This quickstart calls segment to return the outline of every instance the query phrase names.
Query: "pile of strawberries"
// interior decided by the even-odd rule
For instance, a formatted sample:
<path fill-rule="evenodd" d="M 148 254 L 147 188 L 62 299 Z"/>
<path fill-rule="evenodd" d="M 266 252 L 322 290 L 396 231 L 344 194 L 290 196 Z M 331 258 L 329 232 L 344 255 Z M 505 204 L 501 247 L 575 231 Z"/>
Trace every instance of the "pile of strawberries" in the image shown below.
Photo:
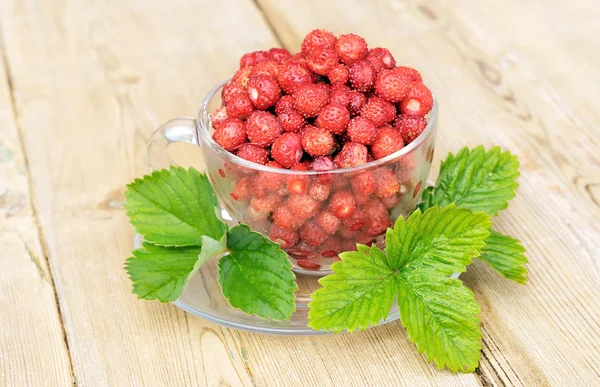
<path fill-rule="evenodd" d="M 340 168 L 351 168 L 385 157 L 399 150 L 419 136 L 427 126 L 426 115 L 433 107 L 433 97 L 416 69 L 396 65 L 394 58 L 386 48 L 368 48 L 364 39 L 354 34 L 335 36 L 326 30 L 313 30 L 304 38 L 300 54 L 291 55 L 287 50 L 278 48 L 245 54 L 240 61 L 240 68 L 222 91 L 223 106 L 211 114 L 211 122 L 214 129 L 213 138 L 224 149 L 254 163 L 297 171 L 327 171 Z M 232 196 L 239 201 L 249 201 L 248 212 L 251 220 L 268 220 L 270 224 L 269 235 L 299 260 L 299 266 L 316 269 L 320 266 L 309 259 L 317 255 L 335 257 L 339 252 L 353 249 L 356 242 L 367 243 L 384 232 L 391 223 L 388 210 L 397 204 L 402 181 L 391 167 L 380 167 L 360 174 L 324 174 L 314 177 L 260 172 L 253 176 L 246 173 L 237 180 Z"/>

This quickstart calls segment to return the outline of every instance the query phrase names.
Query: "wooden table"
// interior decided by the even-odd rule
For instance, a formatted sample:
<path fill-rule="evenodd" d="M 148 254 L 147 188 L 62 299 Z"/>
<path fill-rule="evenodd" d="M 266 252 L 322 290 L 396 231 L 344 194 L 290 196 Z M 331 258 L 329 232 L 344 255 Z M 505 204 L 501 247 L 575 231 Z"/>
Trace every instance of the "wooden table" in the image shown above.
<path fill-rule="evenodd" d="M 262 386 L 521 385 L 600 385 L 600 12 L 598 0 L 530 1 L 425 0 L 283 1 L 269 0 L 169 1 L 1 0 L 0 5 L 1 40 L 0 93 L 0 386 L 111 386 L 258 385 Z M 364 35 L 372 46 L 389 46 L 399 62 L 419 68 L 441 102 L 441 118 L 436 159 L 467 145 L 499 145 L 516 153 L 521 162 L 520 188 L 510 207 L 494 221 L 499 230 L 520 237 L 528 251 L 529 284 L 521 287 L 501 278 L 479 261 L 462 278 L 474 291 L 483 311 L 483 352 L 480 367 L 475 374 L 455 375 L 424 362 L 397 322 L 360 333 L 321 337 L 281 337 L 257 335 L 223 328 L 186 314 L 173 306 L 135 299 L 122 265 L 132 249 L 132 230 L 122 209 L 124 185 L 146 171 L 143 161 L 146 141 L 155 127 L 172 117 L 193 114 L 207 90 L 231 73 L 242 53 L 279 45 L 297 51 L 302 36 L 316 27 Z"/>

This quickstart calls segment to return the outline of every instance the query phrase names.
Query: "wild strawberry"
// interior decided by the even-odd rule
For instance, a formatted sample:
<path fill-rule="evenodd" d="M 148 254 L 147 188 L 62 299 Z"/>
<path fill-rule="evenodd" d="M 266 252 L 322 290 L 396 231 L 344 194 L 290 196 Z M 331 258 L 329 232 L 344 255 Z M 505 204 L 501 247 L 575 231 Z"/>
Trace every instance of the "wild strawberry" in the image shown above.
<path fill-rule="evenodd" d="M 368 118 L 361 116 L 352 119 L 349 124 L 347 128 L 347 135 L 351 141 L 365 145 L 369 145 L 373 143 L 377 134 L 377 128 L 373 122 L 373 121 Z"/>
<path fill-rule="evenodd" d="M 267 163 L 268 157 L 268 151 L 263 148 L 253 144 L 245 143 L 240 146 L 237 151 L 236 155 L 239 157 L 252 162 L 263 165 Z"/>
<path fill-rule="evenodd" d="M 381 167 L 374 171 L 373 173 L 377 183 L 376 195 L 381 198 L 385 198 L 390 197 L 396 194 L 400 190 L 400 185 L 393 171 L 386 167 Z"/>
<path fill-rule="evenodd" d="M 235 118 L 229 118 L 225 120 L 213 134 L 213 138 L 217 144 L 228 151 L 233 151 L 246 142 L 246 131 L 244 122 Z"/>
<path fill-rule="evenodd" d="M 392 196 L 385 198 L 381 198 L 381 201 L 387 209 L 391 209 L 395 208 L 398 204 L 399 203 L 399 199 L 398 195 L 392 195 Z"/>
<path fill-rule="evenodd" d="M 328 209 L 337 217 L 341 219 L 346 219 L 352 216 L 356 209 L 356 205 L 355 200 L 352 194 L 345 190 L 339 190 L 331 195 Z"/>
<path fill-rule="evenodd" d="M 347 229 L 351 231 L 355 231 L 360 229 L 365 223 L 367 215 L 364 211 L 357 207 L 352 216 L 343 220 L 342 222 Z"/>
<path fill-rule="evenodd" d="M 330 236 L 321 246 L 321 256 L 328 258 L 333 258 L 338 256 L 338 254 L 342 252 L 342 240 L 337 236 Z"/>
<path fill-rule="evenodd" d="M 240 95 L 233 98 L 226 106 L 226 113 L 228 117 L 235 118 L 244 119 L 255 109 L 251 101 L 247 95 Z"/>
<path fill-rule="evenodd" d="M 288 94 L 295 92 L 298 87 L 312 83 L 311 72 L 304 64 L 293 61 L 290 59 L 281 64 L 277 81 L 283 91 Z"/>
<path fill-rule="evenodd" d="M 254 75 L 264 75 L 272 77 L 273 79 L 277 79 L 279 72 L 279 63 L 274 60 L 270 60 L 268 61 L 261 62 L 253 66 L 250 76 L 250 79 Z"/>
<path fill-rule="evenodd" d="M 247 86 L 248 95 L 254 106 L 258 109 L 264 110 L 275 105 L 279 98 L 281 92 L 275 78 L 264 74 L 255 74 L 250 77 Z"/>
<path fill-rule="evenodd" d="M 210 122 L 212 126 L 215 130 L 221 127 L 225 120 L 229 118 L 227 115 L 225 106 L 221 106 L 221 107 L 217 109 L 213 112 L 210 115 Z"/>
<path fill-rule="evenodd" d="M 247 91 L 246 88 L 241 86 L 241 84 L 231 82 L 223 87 L 221 94 L 222 100 L 225 105 L 229 103 L 235 98 L 241 95 L 247 95 Z"/>
<path fill-rule="evenodd" d="M 272 54 L 266 51 L 254 51 L 256 52 L 251 52 L 243 55 L 240 60 L 240 68 L 252 66 L 264 61 L 272 60 L 273 58 Z"/>
<path fill-rule="evenodd" d="M 299 229 L 299 235 L 300 239 L 306 242 L 310 246 L 317 246 L 322 244 L 328 238 L 328 234 L 312 220 L 307 222 Z"/>
<path fill-rule="evenodd" d="M 307 62 L 307 66 L 310 70 L 319 75 L 325 76 L 338 64 L 338 59 L 335 50 L 331 48 L 322 47 L 314 50 L 306 57 Z"/>
<path fill-rule="evenodd" d="M 430 111 L 433 106 L 433 97 L 431 91 L 422 83 L 413 82 L 409 85 L 410 89 L 407 96 L 398 105 L 398 106 L 402 114 L 409 115 L 415 115 L 424 116 Z"/>
<path fill-rule="evenodd" d="M 381 70 L 385 69 L 385 66 L 381 58 L 380 58 L 376 56 L 370 56 L 368 54 L 364 61 L 368 61 L 373 67 L 377 75 Z"/>
<path fill-rule="evenodd" d="M 370 235 L 365 231 L 359 231 L 355 237 L 354 238 L 356 242 L 356 243 L 368 246 L 372 246 L 376 241 L 375 235 Z"/>
<path fill-rule="evenodd" d="M 332 85 L 337 84 L 343 85 L 347 83 L 349 78 L 349 70 L 345 65 L 337 64 L 332 67 L 332 69 L 326 74 Z"/>
<path fill-rule="evenodd" d="M 373 200 L 365 205 L 362 209 L 369 215 L 366 220 L 365 224 L 363 228 L 367 235 L 372 236 L 377 236 L 385 232 L 387 228 L 391 226 L 392 222 L 390 218 L 386 208 L 381 202 L 377 200 Z"/>
<path fill-rule="evenodd" d="M 309 177 L 305 175 L 292 175 L 288 177 L 288 191 L 293 194 L 305 194 L 307 191 L 309 181 Z M 297 171 L 307 171 L 308 167 L 301 163 L 297 163 L 290 168 L 290 170 Z"/>
<path fill-rule="evenodd" d="M 260 171 L 257 178 L 257 185 L 262 186 L 266 188 L 270 191 L 277 191 L 285 184 L 286 175 L 279 173 L 268 172 Z M 281 164 L 275 161 L 268 161 L 265 165 L 269 167 L 276 168 L 284 168 Z"/>
<path fill-rule="evenodd" d="M 293 132 L 295 133 L 301 130 L 301 128 L 305 126 L 306 121 L 302 115 L 292 108 L 284 112 L 280 113 L 277 117 L 284 132 Z"/>
<path fill-rule="evenodd" d="M 338 231 L 338 235 L 344 240 L 352 240 L 352 244 L 354 245 L 354 239 L 358 233 L 358 231 L 356 230 L 349 230 L 346 226 L 342 224 L 339 229 Z M 345 250 L 343 251 L 351 251 L 349 250 L 343 249 Z"/>
<path fill-rule="evenodd" d="M 296 216 L 287 204 L 288 203 L 283 203 L 278 206 L 273 212 L 273 223 L 278 226 L 290 230 L 296 230 L 302 226 L 304 222 L 303 220 Z"/>
<path fill-rule="evenodd" d="M 335 165 L 339 168 L 349 168 L 364 164 L 367 162 L 367 158 L 368 150 L 365 145 L 353 142 L 346 142 L 342 149 L 334 159 Z"/>
<path fill-rule="evenodd" d="M 422 77 L 420 73 L 416 70 L 413 68 L 402 66 L 397 67 L 393 70 L 404 78 L 405 82 L 406 83 L 410 83 L 415 82 L 422 83 Z"/>
<path fill-rule="evenodd" d="M 281 135 L 282 131 L 281 125 L 275 116 L 265 111 L 254 110 L 248 117 L 246 121 L 246 129 L 248 140 L 252 143 L 261 146 L 266 147 L 270 145 Z"/>
<path fill-rule="evenodd" d="M 350 114 L 347 108 L 342 105 L 336 103 L 332 103 L 322 108 L 315 122 L 316 126 L 326 129 L 335 134 L 341 134 L 345 131 L 350 119 Z"/>
<path fill-rule="evenodd" d="M 294 214 L 301 219 L 304 220 L 311 218 L 316 215 L 319 210 L 321 203 L 311 198 L 310 196 L 303 194 L 299 195 L 291 194 L 287 202 L 288 205 Z"/>
<path fill-rule="evenodd" d="M 243 87 L 244 88 L 246 88 L 249 79 L 252 72 L 253 67 L 251 66 L 247 66 L 249 67 L 243 67 L 241 68 L 233 75 L 230 83 L 239 85 Z"/>
<path fill-rule="evenodd" d="M 335 234 L 339 228 L 341 221 L 340 219 L 336 217 L 333 213 L 327 210 L 323 210 L 318 213 L 315 217 L 316 224 L 320 226 L 327 234 Z"/>
<path fill-rule="evenodd" d="M 250 182 L 249 177 L 243 177 L 238 179 L 231 194 L 230 194 L 233 199 L 237 201 L 244 202 L 249 199 L 250 193 Z"/>
<path fill-rule="evenodd" d="M 293 99 L 291 95 L 283 95 L 278 101 L 275 106 L 275 115 L 279 115 L 289 110 L 293 110 Z"/>
<path fill-rule="evenodd" d="M 340 174 L 336 174 L 333 179 L 332 184 L 332 190 L 337 191 L 337 190 L 341 190 L 347 188 L 349 185 L 349 178 L 344 175 Z"/>
<path fill-rule="evenodd" d="M 334 143 L 333 135 L 328 130 L 309 125 L 308 125 L 302 136 L 302 146 L 307 153 L 314 157 L 327 155 L 332 151 Z"/>
<path fill-rule="evenodd" d="M 281 63 L 287 59 L 291 57 L 291 55 L 288 50 L 287 50 L 283 48 L 272 48 L 268 51 L 272 56 L 274 61 L 278 62 L 276 63 Z"/>
<path fill-rule="evenodd" d="M 341 250 L 340 252 L 356 251 L 356 242 L 352 240 L 348 239 L 342 239 Z"/>
<path fill-rule="evenodd" d="M 375 96 L 368 99 L 366 104 L 362 109 L 360 115 L 373 121 L 376 127 L 380 127 L 390 122 L 394 119 L 396 115 L 396 111 L 394 105 L 380 97 Z"/>
<path fill-rule="evenodd" d="M 376 94 L 390 102 L 398 102 L 407 96 L 409 88 L 409 85 L 404 80 L 402 76 L 393 70 L 383 69 L 377 76 L 374 86 Z"/>
<path fill-rule="evenodd" d="M 306 66 L 306 60 L 304 56 L 304 55 L 300 52 L 293 55 L 287 60 L 284 62 L 294 63 L 298 63 L 303 65 Z"/>
<path fill-rule="evenodd" d="M 379 47 L 371 49 L 368 53 L 366 57 L 377 57 L 381 59 L 386 69 L 391 69 L 395 67 L 396 66 L 396 62 L 394 58 L 388 49 L 384 48 L 380 48 Z"/>
<path fill-rule="evenodd" d="M 367 61 L 360 61 L 353 64 L 349 67 L 349 78 L 350 82 L 354 89 L 360 92 L 365 93 L 371 90 L 373 86 L 375 80 L 376 72 L 372 64 Z"/>
<path fill-rule="evenodd" d="M 427 122 L 424 117 L 420 116 L 399 115 L 395 120 L 393 124 L 394 128 L 398 130 L 401 134 L 405 144 L 409 144 L 421 134 L 427 126 Z"/>
<path fill-rule="evenodd" d="M 356 195 L 369 195 L 375 192 L 377 187 L 377 182 L 372 172 L 371 171 L 368 171 L 355 175 L 350 179 L 350 183 L 353 191 Z"/>
<path fill-rule="evenodd" d="M 361 206 L 367 203 L 371 200 L 372 200 L 372 196 L 369 194 L 370 195 L 359 194 L 355 192 L 354 194 L 356 203 L 359 206 Z"/>
<path fill-rule="evenodd" d="M 279 244 L 284 250 L 293 246 L 297 243 L 299 238 L 297 233 L 292 230 L 283 228 L 276 225 L 272 224 L 269 230 L 269 238 L 273 241 Z"/>
<path fill-rule="evenodd" d="M 345 34 L 339 36 L 335 45 L 336 52 L 341 62 L 347 65 L 352 64 L 365 58 L 368 52 L 367 42 L 360 36 L 353 34 Z"/>
<path fill-rule="evenodd" d="M 271 148 L 271 157 L 283 166 L 289 168 L 300 161 L 303 155 L 302 144 L 302 139 L 298 133 L 291 133 L 284 133 L 275 140 Z"/>
<path fill-rule="evenodd" d="M 329 184 L 321 182 L 318 179 L 312 183 L 308 191 L 308 195 L 313 199 L 320 202 L 325 201 L 328 197 L 331 191 L 331 187 Z"/>
<path fill-rule="evenodd" d="M 330 91 L 330 95 L 329 99 L 331 104 L 337 103 L 343 106 L 347 107 L 350 102 L 350 93 L 351 89 L 345 85 L 337 84 L 332 87 Z M 363 94 L 357 93 L 361 95 Z"/>
<path fill-rule="evenodd" d="M 316 117 L 323 108 L 327 105 L 329 97 L 329 93 L 327 85 L 323 84 L 309 84 L 300 86 L 293 94 L 293 105 L 295 109 L 305 117 Z"/>
<path fill-rule="evenodd" d="M 349 97 L 348 109 L 352 116 L 358 115 L 367 102 L 367 98 L 364 94 L 354 90 L 353 90 L 348 93 Z"/>
<path fill-rule="evenodd" d="M 325 30 L 321 29 L 317 29 L 308 33 L 303 40 L 301 46 L 301 51 L 303 56 L 306 57 L 316 49 L 319 48 L 334 48 L 336 43 L 336 37 L 331 33 Z"/>
<path fill-rule="evenodd" d="M 249 182 L 250 194 L 253 197 L 264 197 L 272 193 L 272 190 L 271 190 L 267 187 L 265 185 L 261 184 L 261 179 L 260 179 L 256 177 L 258 176 L 254 175 Z"/>
<path fill-rule="evenodd" d="M 324 156 L 322 157 L 318 157 L 314 159 L 310 166 L 310 169 L 315 171 L 324 172 L 338 168 L 335 165 L 331 156 Z M 332 182 L 333 178 L 332 174 L 326 174 L 322 173 L 317 176 L 317 180 L 324 184 L 328 184 Z"/>
<path fill-rule="evenodd" d="M 400 132 L 388 125 L 380 128 L 379 127 L 377 136 L 375 140 L 371 146 L 371 154 L 375 159 L 379 159 L 387 156 L 403 148 L 404 144 Z"/>
<path fill-rule="evenodd" d="M 250 201 L 248 209 L 248 214 L 252 220 L 258 220 L 266 218 L 278 205 L 281 199 L 280 196 L 275 193 L 271 193 L 261 197 L 254 196 Z"/>
<path fill-rule="evenodd" d="M 318 270 L 323 266 L 316 262 L 309 260 L 315 257 L 310 257 L 312 258 L 300 259 L 297 258 L 296 264 L 301 268 L 308 270 Z M 297 256 L 291 253 L 293 257 L 297 257 Z M 314 254 L 315 256 L 316 258 L 316 254 Z"/>

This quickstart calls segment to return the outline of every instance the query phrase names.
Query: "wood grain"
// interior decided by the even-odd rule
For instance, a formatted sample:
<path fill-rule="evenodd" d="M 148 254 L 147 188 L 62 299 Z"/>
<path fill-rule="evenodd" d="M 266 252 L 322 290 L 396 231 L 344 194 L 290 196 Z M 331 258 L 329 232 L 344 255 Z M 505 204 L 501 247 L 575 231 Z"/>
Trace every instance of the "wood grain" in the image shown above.
<path fill-rule="evenodd" d="M 26 165 L 15 121 L 8 80 L 3 61 L 0 61 L 0 157 L 0 262 L 2 266 L 0 273 L 0 378 L 0 385 L 11 386 L 21 386 L 34 385 L 43 380 L 45 386 L 65 386 L 72 383 L 71 367 L 52 279 L 41 245 L 30 196 Z M 0 57 L 4 58 L 2 48 L 0 44 Z"/>

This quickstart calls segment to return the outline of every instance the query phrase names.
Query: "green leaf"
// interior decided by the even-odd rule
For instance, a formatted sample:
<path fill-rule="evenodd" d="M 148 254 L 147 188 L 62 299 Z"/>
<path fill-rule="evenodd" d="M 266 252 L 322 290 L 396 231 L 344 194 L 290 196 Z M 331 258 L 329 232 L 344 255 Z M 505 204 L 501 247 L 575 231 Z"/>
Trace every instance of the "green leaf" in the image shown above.
<path fill-rule="evenodd" d="M 527 270 L 523 265 L 527 264 L 528 260 L 524 255 L 525 250 L 518 240 L 509 236 L 493 231 L 486 241 L 486 246 L 482 251 L 480 258 L 484 260 L 494 269 L 506 278 L 512 280 L 521 284 L 525 284 L 527 280 L 526 276 Z"/>
<path fill-rule="evenodd" d="M 455 156 L 450 153 L 440 167 L 440 173 L 435 187 L 429 187 L 424 193 L 420 207 L 422 211 L 435 205 L 442 207 L 454 202 L 459 208 L 468 208 L 475 212 L 479 211 L 494 215 L 500 210 L 507 208 L 509 200 L 515 196 L 515 191 L 518 186 L 516 180 L 519 176 L 519 163 L 516 157 L 509 152 L 501 152 L 500 147 L 494 147 L 486 152 L 482 145 L 471 150 L 464 148 Z"/>
<path fill-rule="evenodd" d="M 332 270 L 336 273 L 322 278 L 318 281 L 323 287 L 312 294 L 312 301 L 309 305 L 309 327 L 315 330 L 332 330 L 337 333 L 345 329 L 351 331 L 358 328 L 362 330 L 366 329 L 370 324 L 375 325 L 389 314 L 397 292 L 395 274 L 394 270 L 389 266 L 387 258 L 383 252 L 374 246 L 369 248 L 363 245 L 358 245 L 358 251 L 341 253 L 342 261 L 332 264 Z"/>
<path fill-rule="evenodd" d="M 145 240 L 159 245 L 182 246 L 201 246 L 201 239 L 203 235 L 219 241 L 226 230 L 226 225 L 216 216 L 217 202 L 215 194 L 205 174 L 201 174 L 192 167 L 187 171 L 180 167 L 171 167 L 170 170 L 154 171 L 151 175 L 147 175 L 129 184 L 124 194 L 126 199 L 125 208 L 132 224 L 138 233 L 142 234 Z"/>
<path fill-rule="evenodd" d="M 482 335 L 479 327 L 480 321 L 478 317 L 480 310 L 472 292 L 458 280 L 425 269 L 405 271 L 399 276 L 398 285 L 398 303 L 402 325 L 406 327 L 410 341 L 416 344 L 419 353 L 425 353 L 429 361 L 434 361 L 440 369 L 445 366 L 452 371 L 471 372 L 477 367 L 480 356 Z"/>
<path fill-rule="evenodd" d="M 230 229 L 227 234 L 227 243 L 230 253 L 219 261 L 219 281 L 223 294 L 228 300 L 231 306 L 241 309 L 245 313 L 254 314 L 260 317 L 278 320 L 289 319 L 295 308 L 294 293 L 298 288 L 287 256 L 276 243 L 258 233 L 250 231 L 249 227 L 245 225 L 239 225 Z"/>
<path fill-rule="evenodd" d="M 198 246 L 176 247 L 159 246 L 144 242 L 143 247 L 133 251 L 133 256 L 126 261 L 125 268 L 133 283 L 133 291 L 139 298 L 151 300 L 156 299 L 162 302 L 170 302 L 176 300 L 182 293 L 189 277 L 197 261 L 202 249 Z"/>
<path fill-rule="evenodd" d="M 401 217 L 396 221 L 393 229 L 388 229 L 386 235 L 386 251 L 392 267 L 403 267 L 417 269 L 421 267 L 427 267 L 433 269 L 442 274 L 449 275 L 466 271 L 466 267 L 485 245 L 484 241 L 490 234 L 489 230 L 491 223 L 488 215 L 480 212 L 475 213 L 467 209 L 457 209 L 453 203 L 440 210 L 437 206 L 423 213 L 419 210 L 414 211 L 407 220 Z"/>

